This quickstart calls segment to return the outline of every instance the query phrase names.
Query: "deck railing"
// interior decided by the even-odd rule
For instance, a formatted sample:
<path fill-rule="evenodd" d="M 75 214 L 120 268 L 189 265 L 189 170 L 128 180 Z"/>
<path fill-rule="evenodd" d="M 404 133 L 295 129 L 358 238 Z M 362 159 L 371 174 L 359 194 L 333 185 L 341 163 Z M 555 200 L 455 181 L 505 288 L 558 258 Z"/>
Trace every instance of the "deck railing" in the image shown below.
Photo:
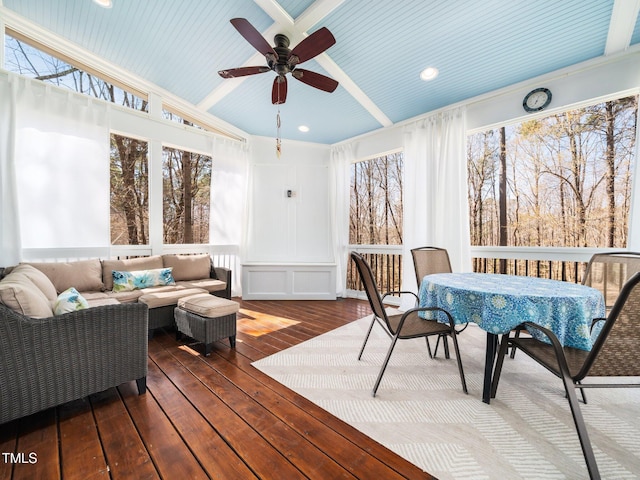
<path fill-rule="evenodd" d="M 349 250 L 359 252 L 370 265 L 379 288 L 381 292 L 400 291 L 402 274 L 402 246 L 398 245 L 391 246 L 379 245 L 350 245 Z M 364 297 L 364 288 L 361 282 L 354 262 L 350 260 L 348 264 L 347 275 L 347 290 L 351 292 L 354 296 Z M 358 292 L 362 292 L 361 296 Z"/>
<path fill-rule="evenodd" d="M 517 247 L 471 247 L 473 271 L 484 273 L 498 273 L 539 277 L 578 283 L 583 281 L 587 263 L 593 254 L 620 249 L 586 248 Z M 402 265 L 402 246 L 364 245 L 351 245 L 350 250 L 361 253 L 371 266 L 381 291 L 396 291 L 401 289 Z M 353 296 L 363 297 L 364 293 L 354 264 L 350 261 L 347 276 L 347 288 Z"/>
<path fill-rule="evenodd" d="M 115 245 L 106 247 L 70 248 L 55 248 L 23 249 L 23 261 L 42 262 L 83 260 L 92 258 L 111 259 L 119 259 L 153 255 L 154 251 L 149 245 Z M 210 253 L 215 266 L 229 268 L 234 271 L 239 271 L 240 262 L 239 258 L 239 247 L 235 245 L 182 244 L 170 245 L 162 245 L 162 254 L 187 254 Z"/>

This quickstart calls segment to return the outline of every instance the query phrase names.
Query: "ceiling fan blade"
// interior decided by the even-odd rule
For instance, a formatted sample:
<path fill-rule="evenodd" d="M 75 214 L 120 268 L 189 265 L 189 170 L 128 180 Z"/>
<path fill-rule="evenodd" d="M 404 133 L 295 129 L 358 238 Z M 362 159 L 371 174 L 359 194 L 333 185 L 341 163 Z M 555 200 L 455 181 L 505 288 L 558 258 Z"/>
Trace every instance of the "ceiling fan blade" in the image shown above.
<path fill-rule="evenodd" d="M 248 67 L 244 67 L 228 69 L 219 71 L 218 74 L 223 78 L 232 78 L 245 76 L 269 72 L 270 68 L 266 66 L 250 66 Z"/>
<path fill-rule="evenodd" d="M 287 80 L 285 76 L 278 75 L 274 80 L 272 91 L 272 103 L 275 105 L 280 104 L 284 104 L 286 100 L 287 94 Z"/>
<path fill-rule="evenodd" d="M 327 92 L 334 92 L 340 83 L 329 77 L 312 71 L 301 69 L 296 69 L 292 72 L 292 76 L 298 80 L 308 85 Z"/>
<path fill-rule="evenodd" d="M 275 59 L 279 58 L 271 46 L 249 21 L 244 18 L 234 18 L 229 21 L 236 29 L 257 51 L 266 56 L 271 54 Z"/>
<path fill-rule="evenodd" d="M 292 66 L 302 63 L 318 55 L 336 43 L 334 36 L 331 33 L 326 27 L 322 27 L 301 41 L 291 52 L 289 58 L 289 65 Z"/>

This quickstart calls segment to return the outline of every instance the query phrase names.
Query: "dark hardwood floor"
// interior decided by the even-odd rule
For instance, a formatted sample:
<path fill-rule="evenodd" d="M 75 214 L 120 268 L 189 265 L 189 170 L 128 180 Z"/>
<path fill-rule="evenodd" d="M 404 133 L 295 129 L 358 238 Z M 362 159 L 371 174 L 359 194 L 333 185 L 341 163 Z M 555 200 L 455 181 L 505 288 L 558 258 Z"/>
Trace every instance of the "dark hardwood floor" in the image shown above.
<path fill-rule="evenodd" d="M 228 340 L 218 341 L 209 357 L 203 357 L 200 345 L 188 346 L 176 341 L 174 332 L 160 332 L 149 342 L 149 368 L 146 394 L 138 395 L 134 381 L 89 397 L 0 426 L 0 479 L 179 479 L 319 479 L 360 478 L 365 479 L 432 478 L 418 468 L 251 366 L 252 362 L 369 314 L 368 303 L 359 300 L 318 301 L 242 301 L 236 298 L 241 303 L 236 350 L 229 348 Z"/>

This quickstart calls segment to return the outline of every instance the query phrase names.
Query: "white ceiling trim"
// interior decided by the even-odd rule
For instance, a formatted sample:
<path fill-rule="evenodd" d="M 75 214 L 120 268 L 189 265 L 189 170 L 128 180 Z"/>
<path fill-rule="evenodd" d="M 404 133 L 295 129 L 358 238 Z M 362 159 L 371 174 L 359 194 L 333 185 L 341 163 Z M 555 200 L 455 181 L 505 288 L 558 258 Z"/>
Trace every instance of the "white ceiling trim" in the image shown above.
<path fill-rule="evenodd" d="M 318 62 L 332 77 L 338 81 L 342 87 L 346 89 L 349 94 L 353 96 L 355 100 L 363 106 L 384 128 L 394 124 L 384 113 L 359 87 L 326 53 L 324 53 L 315 58 Z"/>
<path fill-rule="evenodd" d="M 606 44 L 604 54 L 609 55 L 627 50 L 629 47 L 640 8 L 640 0 L 615 0 L 612 12 Z"/>
<path fill-rule="evenodd" d="M 307 8 L 304 12 L 295 19 L 295 24 L 303 31 L 307 31 L 317 24 L 334 10 L 342 4 L 345 0 L 316 0 L 312 5 Z"/>
<path fill-rule="evenodd" d="M 274 0 L 254 0 L 254 4 L 255 3 L 269 16 L 275 21 L 273 22 L 279 23 L 283 25 L 292 26 L 294 25 L 294 20 L 278 2 Z"/>

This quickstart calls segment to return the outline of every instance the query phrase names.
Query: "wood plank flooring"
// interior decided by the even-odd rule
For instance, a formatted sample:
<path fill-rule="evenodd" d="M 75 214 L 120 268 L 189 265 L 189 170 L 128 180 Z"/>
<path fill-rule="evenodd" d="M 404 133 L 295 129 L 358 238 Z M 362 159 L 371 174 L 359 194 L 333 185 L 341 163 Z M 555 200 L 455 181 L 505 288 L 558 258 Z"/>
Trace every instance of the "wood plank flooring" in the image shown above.
<path fill-rule="evenodd" d="M 366 302 L 350 299 L 334 301 L 244 301 L 236 299 L 241 304 L 236 349 L 231 349 L 226 339 L 216 343 L 209 357 L 202 356 L 202 346 L 176 342 L 174 332 L 158 332 L 149 343 L 149 368 L 146 394 L 139 395 L 133 382 L 0 426 L 0 480 L 37 479 L 224 479 L 367 479 L 434 478 L 251 366 L 253 362 L 369 314 L 370 310 Z"/>

